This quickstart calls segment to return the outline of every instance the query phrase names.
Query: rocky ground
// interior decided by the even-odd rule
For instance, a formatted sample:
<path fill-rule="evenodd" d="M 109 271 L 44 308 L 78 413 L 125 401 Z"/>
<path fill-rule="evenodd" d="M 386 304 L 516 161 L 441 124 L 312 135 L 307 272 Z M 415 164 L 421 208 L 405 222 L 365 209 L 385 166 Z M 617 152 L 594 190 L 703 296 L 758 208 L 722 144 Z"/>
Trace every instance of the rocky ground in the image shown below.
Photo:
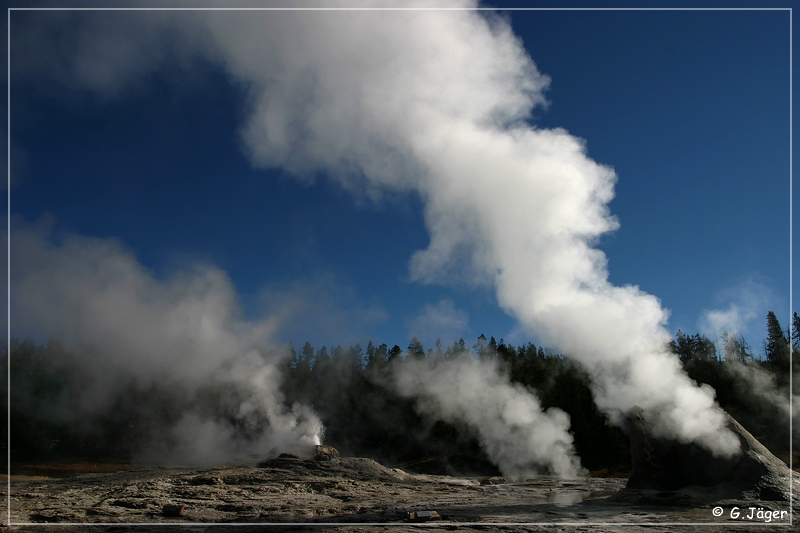
<path fill-rule="evenodd" d="M 371 459 L 321 456 L 306 460 L 286 454 L 266 461 L 207 469 L 154 468 L 124 472 L 74 475 L 64 478 L 11 478 L 11 530 L 41 530 L 41 523 L 49 523 L 47 531 L 82 531 L 103 532 L 148 529 L 175 531 L 174 525 L 181 525 L 179 531 L 230 530 L 213 524 L 237 525 L 234 532 L 267 531 L 369 531 L 470 530 L 493 531 L 715 531 L 763 531 L 765 522 L 788 524 L 788 505 L 784 502 L 715 500 L 714 491 L 700 488 L 669 492 L 624 490 L 626 479 L 589 477 L 576 480 L 562 480 L 546 477 L 517 481 L 494 477 L 456 477 L 413 474 L 383 466 Z M 713 508 L 720 507 L 723 515 L 715 518 Z M 85 523 L 102 524 L 89 527 Z"/>

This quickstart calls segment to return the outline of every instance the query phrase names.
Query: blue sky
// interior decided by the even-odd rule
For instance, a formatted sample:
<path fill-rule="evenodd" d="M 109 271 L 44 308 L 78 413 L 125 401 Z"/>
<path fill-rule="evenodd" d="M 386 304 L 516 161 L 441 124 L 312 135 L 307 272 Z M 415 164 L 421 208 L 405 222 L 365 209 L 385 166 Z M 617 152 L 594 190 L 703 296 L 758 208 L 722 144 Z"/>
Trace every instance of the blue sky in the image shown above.
<path fill-rule="evenodd" d="M 438 335 L 447 344 L 462 335 L 470 345 L 481 332 L 516 343 L 540 340 L 499 307 L 492 286 L 463 283 L 424 283 L 411 279 L 408 265 L 413 253 L 429 245 L 422 199 L 414 190 L 387 190 L 378 198 L 346 190 L 324 171 L 298 178 L 286 169 L 255 166 L 240 132 L 253 104 L 247 87 L 211 60 L 191 61 L 179 69 L 145 65 L 134 77 L 100 90 L 67 74 L 44 72 L 39 66 L 70 52 L 47 46 L 74 42 L 78 33 L 87 31 L 78 18 L 93 14 L 11 13 L 12 55 L 11 106 L 11 208 L 13 245 L 16 225 L 50 224 L 54 241 L 66 233 L 115 240 L 158 280 L 199 263 L 216 265 L 229 276 L 247 318 L 294 308 L 277 333 L 279 339 L 315 345 L 374 341 L 405 346 L 416 333 L 429 348 Z M 760 352 L 766 312 L 773 309 L 786 327 L 789 313 L 789 14 L 785 11 L 518 11 L 503 13 L 540 72 L 550 78 L 546 107 L 535 107 L 528 122 L 537 128 L 561 128 L 585 140 L 587 157 L 616 170 L 615 198 L 608 205 L 621 227 L 599 238 L 598 246 L 608 257 L 609 280 L 616 285 L 633 284 L 658 297 L 671 314 L 668 329 L 714 334 L 708 313 L 714 310 L 740 316 L 740 328 L 756 352 Z M 23 39 L 27 30 L 45 24 L 60 36 L 33 49 Z M 43 335 L 33 326 L 15 328 L 12 311 L 12 335 Z"/>

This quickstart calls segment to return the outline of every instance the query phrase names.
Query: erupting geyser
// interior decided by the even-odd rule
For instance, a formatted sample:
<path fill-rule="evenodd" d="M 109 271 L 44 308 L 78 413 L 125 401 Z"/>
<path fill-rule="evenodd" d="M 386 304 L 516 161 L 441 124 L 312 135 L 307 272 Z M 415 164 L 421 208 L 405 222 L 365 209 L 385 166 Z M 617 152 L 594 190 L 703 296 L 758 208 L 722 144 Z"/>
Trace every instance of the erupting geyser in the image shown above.
<path fill-rule="evenodd" d="M 709 388 L 697 386 L 684 374 L 676 358 L 667 351 L 666 313 L 656 298 L 632 286 L 616 287 L 609 283 L 605 255 L 592 246 L 599 236 L 619 226 L 608 210 L 616 177 L 612 170 L 589 159 L 583 141 L 560 129 L 539 129 L 525 122 L 534 106 L 542 104 L 549 79 L 539 72 L 506 21 L 472 11 L 379 12 L 250 14 L 246 15 L 204 13 L 195 20 L 210 37 L 206 45 L 230 76 L 248 86 L 254 104 L 242 132 L 254 165 L 283 167 L 302 176 L 322 170 L 348 189 L 376 197 L 384 191 L 416 191 L 422 199 L 431 244 L 411 257 L 411 277 L 425 283 L 456 279 L 495 287 L 499 304 L 545 343 L 580 361 L 593 374 L 595 400 L 619 424 L 635 404 L 651 416 L 654 433 L 697 443 L 722 456 L 737 453 L 739 446 Z M 460 0 L 452 6 L 470 7 L 476 4 Z"/>
<path fill-rule="evenodd" d="M 250 109 L 240 132 L 249 158 L 258 167 L 281 167 L 305 180 L 320 171 L 357 195 L 376 198 L 387 192 L 415 192 L 422 200 L 431 243 L 411 257 L 410 274 L 417 282 L 459 281 L 494 287 L 499 305 L 544 342 L 580 362 L 592 373 L 595 400 L 614 422 L 622 424 L 634 406 L 642 407 L 653 435 L 701 446 L 717 457 L 730 457 L 741 447 L 715 402 L 713 389 L 692 383 L 668 349 L 667 315 L 657 299 L 634 286 L 616 287 L 609 282 L 605 254 L 593 247 L 599 237 L 619 226 L 608 210 L 616 178 L 615 171 L 588 158 L 584 141 L 561 129 L 542 129 L 528 123 L 532 109 L 544 103 L 549 79 L 539 72 L 506 20 L 479 11 L 433 11 L 381 12 L 161 12 L 125 19 L 144 30 L 125 33 L 131 38 L 122 52 L 137 57 L 137 62 L 118 61 L 101 46 L 83 46 L 63 59 L 66 65 L 102 65 L 104 69 L 75 69 L 73 82 L 111 97 L 143 71 L 161 65 L 165 50 L 203 57 L 219 65 L 235 83 L 247 88 Z M 70 241 L 59 249 L 44 244 L 33 235 L 15 235 L 17 268 L 14 272 L 15 315 L 99 344 L 125 347 L 117 362 L 144 381 L 161 372 L 165 365 L 187 369 L 186 384 L 217 373 L 244 390 L 236 415 L 244 425 L 269 420 L 262 439 L 245 445 L 262 450 L 285 442 L 319 444 L 319 423 L 306 407 L 282 408 L 274 363 L 249 349 L 271 333 L 271 322 L 249 323 L 236 315 L 232 285 L 220 271 L 209 267 L 163 283 L 151 279 L 128 254 L 103 241 Z M 457 389 L 450 399 L 436 393 L 444 383 L 428 387 L 402 375 L 397 382 L 403 392 L 420 397 L 420 409 L 444 418 L 458 418 L 476 427 L 488 451 L 508 475 L 529 473 L 529 461 L 569 477 L 578 471 L 563 412 L 542 412 L 535 398 L 469 361 L 453 361 L 436 370 Z M 201 435 L 219 448 L 245 446 L 232 439 L 233 429 L 194 412 L 181 427 L 194 443 Z M 94 22 L 83 37 L 89 42 L 113 38 L 115 26 L 103 24 L 103 15 L 86 13 Z M 175 346 L 169 363 L 151 357 L 155 340 Z M 170 32 L 169 47 L 152 46 L 158 32 Z M 467 405 L 486 404 L 490 397 L 494 403 L 480 418 Z M 439 5 L 474 8 L 474 0 L 452 0 Z M 428 7 L 425 2 L 409 2 L 408 6 Z"/>

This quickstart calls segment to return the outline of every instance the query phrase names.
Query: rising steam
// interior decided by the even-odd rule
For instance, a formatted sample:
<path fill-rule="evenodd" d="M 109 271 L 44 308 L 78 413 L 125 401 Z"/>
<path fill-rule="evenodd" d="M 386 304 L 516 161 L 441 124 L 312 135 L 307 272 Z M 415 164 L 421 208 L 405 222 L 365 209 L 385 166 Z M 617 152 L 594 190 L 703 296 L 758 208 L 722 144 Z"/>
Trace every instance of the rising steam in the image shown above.
<path fill-rule="evenodd" d="M 480 360 L 469 354 L 456 354 L 453 359 L 407 360 L 402 371 L 394 374 L 396 388 L 404 395 L 418 398 L 418 408 L 424 413 L 452 423 L 463 422 L 472 427 L 487 454 L 505 476 L 520 478 L 531 477 L 545 470 L 562 478 L 575 478 L 582 472 L 579 459 L 574 454 L 573 439 L 569 431 L 569 416 L 556 407 L 543 411 L 537 398 L 519 385 L 509 383 L 508 377 L 501 372 L 494 360 Z"/>
<path fill-rule="evenodd" d="M 217 62 L 248 94 L 250 111 L 241 130 L 248 157 L 256 167 L 282 167 L 306 180 L 320 171 L 357 195 L 377 198 L 386 191 L 412 191 L 421 196 L 431 244 L 411 257 L 410 274 L 423 284 L 456 281 L 493 286 L 500 306 L 544 342 L 580 362 L 592 373 L 596 403 L 618 424 L 635 405 L 644 409 L 659 435 L 696 442 L 723 456 L 738 451 L 738 440 L 728 430 L 711 388 L 692 383 L 668 349 L 667 313 L 656 298 L 633 286 L 616 287 L 609 283 L 605 255 L 593 246 L 599 237 L 619 226 L 607 207 L 614 194 L 615 172 L 587 157 L 585 143 L 562 129 L 541 129 L 526 123 L 534 106 L 544 105 L 548 78 L 539 72 L 506 21 L 474 11 L 347 12 L 239 12 L 159 13 L 129 22 L 174 32 L 169 49 L 183 68 L 192 54 Z M 86 302 L 71 323 L 84 337 L 107 343 L 123 340 L 130 347 L 120 363 L 147 376 L 166 363 L 153 359 L 147 339 L 152 333 L 175 344 L 175 354 L 198 353 L 197 375 L 218 369 L 219 357 L 232 363 L 269 325 L 245 323 L 231 314 L 232 288 L 221 272 L 210 268 L 161 285 L 117 253 L 117 260 L 82 266 L 123 275 L 126 285 L 88 283 L 68 290 L 57 277 L 31 292 L 47 299 L 46 289 L 63 293 L 60 310 Z M 421 396 L 420 408 L 446 418 L 464 418 L 482 433 L 518 434 L 525 446 L 503 448 L 484 439 L 488 451 L 503 469 L 525 471 L 529 459 L 568 476 L 576 471 L 563 413 L 542 413 L 534 397 L 512 387 L 472 361 L 462 365 L 439 369 L 449 380 L 464 381 L 484 372 L 492 376 L 474 387 L 458 387 L 455 404 L 401 377 L 400 389 Z M 84 85 L 107 96 L 149 64 L 153 68 L 169 63 L 150 45 L 129 52 L 138 39 L 133 37 L 122 54 L 138 60 L 105 62 L 98 47 L 85 46 L 65 63 L 103 64 L 102 79 L 83 69 Z M 268 411 L 277 393 L 240 379 L 257 394 L 252 407 L 289 426 L 287 434 L 310 442 L 313 423 L 293 427 L 292 413 Z M 74 262 L 60 271 L 64 280 L 104 244 L 65 246 Z M 109 40 L 112 31 L 98 22 L 80 42 Z M 480 417 L 466 407 L 506 395 Z M 146 335 L 131 337 L 129 320 L 144 318 Z M 474 2 L 453 0 L 448 6 L 473 7 Z M 57 253 L 39 244 L 36 254 Z M 65 329 L 65 323 L 43 323 Z M 274 379 L 268 370 L 261 381 Z"/>
<path fill-rule="evenodd" d="M 279 17 L 204 17 L 222 63 L 231 76 L 250 86 L 254 109 L 242 131 L 254 164 L 284 167 L 298 173 L 326 171 L 348 188 L 375 194 L 382 189 L 417 191 L 425 202 L 425 219 L 432 239 L 428 248 L 414 254 L 409 267 L 414 278 L 427 283 L 457 278 L 495 286 L 499 304 L 544 341 L 582 362 L 593 373 L 597 404 L 619 422 L 635 404 L 647 411 L 658 433 L 700 443 L 719 454 L 735 453 L 739 441 L 726 429 L 711 388 L 696 386 L 682 371 L 676 358 L 667 351 L 666 313 L 656 298 L 632 286 L 616 287 L 608 282 L 605 255 L 591 246 L 599 236 L 618 227 L 606 206 L 613 196 L 614 172 L 586 157 L 584 143 L 563 130 L 541 130 L 524 123 L 533 107 L 543 103 L 547 84 L 506 23 L 474 12 L 430 12 L 398 13 L 292 13 Z M 261 54 L 264 50 L 281 50 L 280 54 Z"/>
<path fill-rule="evenodd" d="M 67 345 L 83 375 L 76 416 L 89 420 L 108 411 L 126 384 L 134 391 L 151 391 L 156 385 L 169 388 L 170 403 L 163 408 L 177 410 L 177 423 L 157 431 L 159 438 L 149 443 L 142 455 L 172 464 L 215 463 L 251 453 L 290 450 L 309 455 L 320 440 L 322 424 L 310 409 L 299 404 L 287 409 L 280 388 L 279 356 L 258 349 L 270 344 L 276 316 L 256 322 L 244 321 L 239 315 L 233 288 L 224 272 L 204 264 L 164 281 L 157 280 L 137 262 L 132 254 L 113 241 L 68 235 L 60 245 L 53 244 L 53 237 L 40 228 L 16 226 L 12 240 L 13 318 L 16 331 L 42 330 L 56 333 Z M 199 398 L 213 391 L 218 405 L 209 411 Z"/>

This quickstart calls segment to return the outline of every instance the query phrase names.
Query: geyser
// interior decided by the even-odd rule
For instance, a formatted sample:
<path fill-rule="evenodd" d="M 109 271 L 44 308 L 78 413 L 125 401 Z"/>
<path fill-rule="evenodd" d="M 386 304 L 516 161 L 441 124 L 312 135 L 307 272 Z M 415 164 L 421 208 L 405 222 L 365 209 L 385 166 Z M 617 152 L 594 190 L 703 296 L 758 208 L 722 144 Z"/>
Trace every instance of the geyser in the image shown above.
<path fill-rule="evenodd" d="M 612 169 L 588 158 L 585 142 L 562 129 L 542 129 L 528 122 L 533 109 L 544 104 L 549 78 L 539 72 L 507 21 L 488 13 L 466 10 L 449 11 L 243 12 L 160 12 L 139 16 L 82 12 L 77 46 L 57 46 L 71 86 L 80 85 L 105 97 L 120 97 L 146 70 L 167 65 L 165 54 L 172 53 L 184 69 L 198 56 L 219 66 L 233 82 L 247 89 L 248 111 L 240 132 L 247 155 L 256 167 L 280 167 L 306 180 L 321 172 L 358 196 L 376 199 L 387 192 L 414 192 L 422 199 L 430 243 L 412 255 L 409 268 L 412 279 L 422 283 L 453 282 L 493 287 L 499 304 L 529 332 L 583 364 L 592 374 L 595 400 L 615 423 L 622 424 L 635 405 L 642 408 L 655 436 L 695 443 L 720 458 L 737 454 L 740 443 L 714 399 L 714 390 L 692 383 L 668 348 L 667 314 L 657 298 L 633 286 L 616 287 L 609 282 L 605 255 L 594 246 L 599 238 L 619 226 L 608 210 L 617 177 Z M 115 263 L 99 252 L 108 244 L 67 246 L 60 253 L 38 243 L 33 255 L 16 255 L 15 293 L 41 324 L 63 331 L 77 325 L 82 339 L 128 347 L 121 364 L 146 377 L 150 354 L 147 336 L 129 334 L 131 320 L 146 320 L 140 331 L 152 330 L 176 347 L 175 354 L 195 353 L 199 362 L 181 365 L 196 374 L 219 371 L 219 357 L 231 366 L 237 383 L 255 392 L 239 411 L 244 420 L 262 413 L 294 439 L 308 441 L 314 433 L 297 413 L 279 409 L 272 362 L 263 370 L 254 354 L 237 359 L 269 324 L 244 323 L 231 314 L 232 289 L 223 274 L 211 268 L 161 285 L 121 259 Z M 461 382 L 463 405 L 449 405 L 401 378 L 401 389 L 426 398 L 421 407 L 443 417 L 458 417 L 480 426 L 463 406 L 505 391 L 516 396 L 497 408 L 497 422 L 537 439 L 543 426 L 554 455 L 530 454 L 533 459 L 568 475 L 575 472 L 561 414 L 536 412 L 534 398 L 500 380 L 484 380 L 473 390 Z M 442 7 L 475 8 L 474 0 L 450 0 Z M 56 37 L 43 28 L 34 42 L 53 44 Z M 126 46 L 113 47 L 120 25 L 125 27 Z M 474 373 L 452 369 L 452 379 L 465 380 Z M 55 294 L 63 305 L 41 315 L 37 312 L 52 305 Z M 529 418 L 516 416 L 518 403 L 533 413 Z M 72 261 L 52 270 L 66 252 Z M 514 464 L 500 449 L 495 456 Z M 406 6 L 428 7 L 425 3 L 410 2 Z"/>
<path fill-rule="evenodd" d="M 561 129 L 540 129 L 525 122 L 534 107 L 544 103 L 547 83 L 505 20 L 468 11 L 305 13 L 200 14 L 194 21 L 209 35 L 205 51 L 235 79 L 249 87 L 253 105 L 241 133 L 254 165 L 283 168 L 303 176 L 321 170 L 355 193 L 377 197 L 384 191 L 415 191 L 422 199 L 431 243 L 410 258 L 411 278 L 424 283 L 461 281 L 495 287 L 499 304 L 543 341 L 581 362 L 593 374 L 595 401 L 619 424 L 633 406 L 638 405 L 650 416 L 655 434 L 696 442 L 722 457 L 736 453 L 739 445 L 709 387 L 699 387 L 684 374 L 677 359 L 667 349 L 666 313 L 656 298 L 632 286 L 618 287 L 609 283 L 605 254 L 592 246 L 600 236 L 619 226 L 608 210 L 616 177 L 612 170 L 588 158 L 584 142 Z M 450 6 L 475 7 L 473 2 L 457 1 Z"/>
<path fill-rule="evenodd" d="M 786 464 L 775 456 L 732 417 L 726 414 L 727 427 L 738 439 L 742 453 L 732 457 L 717 457 L 706 449 L 693 443 L 654 437 L 651 430 L 650 422 L 641 410 L 635 410 L 627 424 L 630 437 L 633 470 L 627 484 L 627 489 L 671 491 L 694 486 L 712 488 L 716 498 L 741 498 L 778 501 L 791 501 L 792 474 Z"/>

